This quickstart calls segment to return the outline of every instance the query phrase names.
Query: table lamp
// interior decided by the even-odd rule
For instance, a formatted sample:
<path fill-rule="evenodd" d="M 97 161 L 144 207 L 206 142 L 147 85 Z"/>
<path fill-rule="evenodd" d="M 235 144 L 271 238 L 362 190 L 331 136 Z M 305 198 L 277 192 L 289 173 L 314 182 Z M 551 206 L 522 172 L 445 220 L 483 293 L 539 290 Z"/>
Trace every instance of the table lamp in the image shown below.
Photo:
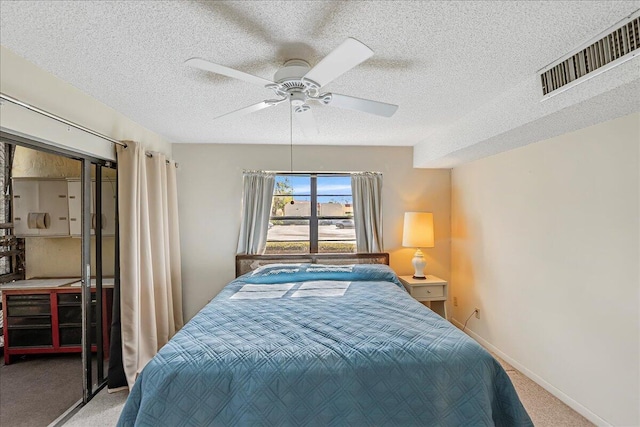
<path fill-rule="evenodd" d="M 402 246 L 407 247 L 413 247 L 417 248 L 412 261 L 414 268 L 413 279 L 425 279 L 424 269 L 427 265 L 423 253 L 419 248 L 434 247 L 433 213 L 423 212 L 406 212 L 404 217 L 403 238 Z"/>

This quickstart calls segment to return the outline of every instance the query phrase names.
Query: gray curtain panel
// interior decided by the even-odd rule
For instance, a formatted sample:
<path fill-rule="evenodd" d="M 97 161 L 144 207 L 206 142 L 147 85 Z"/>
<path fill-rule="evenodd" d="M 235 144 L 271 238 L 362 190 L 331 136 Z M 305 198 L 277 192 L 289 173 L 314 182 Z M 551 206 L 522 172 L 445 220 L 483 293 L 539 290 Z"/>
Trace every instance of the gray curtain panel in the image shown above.
<path fill-rule="evenodd" d="M 267 238 L 268 226 L 275 182 L 275 173 L 270 173 L 262 171 L 245 171 L 243 175 L 243 193 L 242 212 L 240 232 L 237 250 L 237 254 L 263 254 L 265 250 Z"/>
<path fill-rule="evenodd" d="M 364 253 L 383 252 L 382 203 L 382 174 L 378 173 L 365 172 L 351 175 L 351 182 L 353 198 L 353 207 L 357 248 L 357 252 Z"/>

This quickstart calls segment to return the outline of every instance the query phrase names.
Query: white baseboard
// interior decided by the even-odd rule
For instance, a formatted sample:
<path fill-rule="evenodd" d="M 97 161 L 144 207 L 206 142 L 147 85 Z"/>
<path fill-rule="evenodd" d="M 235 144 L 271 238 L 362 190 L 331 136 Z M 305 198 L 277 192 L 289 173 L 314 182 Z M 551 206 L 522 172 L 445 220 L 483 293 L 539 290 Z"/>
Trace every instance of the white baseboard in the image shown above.
<path fill-rule="evenodd" d="M 510 357 L 467 327 L 464 332 L 467 334 L 488 350 L 494 353 L 511 365 L 524 375 L 542 387 L 557 398 L 591 422 L 599 426 L 611 426 L 612 424 L 603 419 L 543 379 L 515 360 Z M 463 324 L 455 319 L 451 318 L 450 322 L 462 330 Z"/>

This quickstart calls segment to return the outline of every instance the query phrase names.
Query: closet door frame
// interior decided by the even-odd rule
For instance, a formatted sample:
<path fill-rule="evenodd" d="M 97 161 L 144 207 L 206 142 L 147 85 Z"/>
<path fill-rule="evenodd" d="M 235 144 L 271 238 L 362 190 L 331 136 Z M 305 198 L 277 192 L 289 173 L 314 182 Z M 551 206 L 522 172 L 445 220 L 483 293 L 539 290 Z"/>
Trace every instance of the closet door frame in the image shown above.
<path fill-rule="evenodd" d="M 82 153 L 10 132 L 3 127 L 0 131 L 0 141 L 76 160 L 81 161 L 82 209 L 81 227 L 82 229 L 81 284 L 82 312 L 82 355 L 83 377 L 83 394 L 81 400 L 57 419 L 53 424 L 60 425 L 70 418 L 81 407 L 92 399 L 107 383 L 104 373 L 104 346 L 102 338 L 102 323 L 105 319 L 102 315 L 102 306 L 96 301 L 96 315 L 101 314 L 100 318 L 96 317 L 97 338 L 97 387 L 93 388 L 91 341 L 91 220 L 91 188 L 92 184 L 91 167 L 95 165 L 96 171 L 96 217 L 95 232 L 96 252 L 96 298 L 102 300 L 102 240 L 101 189 L 102 167 L 116 168 L 116 163 L 110 160 L 95 157 Z M 115 273 L 119 275 L 119 261 L 118 252 L 116 247 Z M 116 245 L 118 244 L 118 231 L 116 227 Z"/>

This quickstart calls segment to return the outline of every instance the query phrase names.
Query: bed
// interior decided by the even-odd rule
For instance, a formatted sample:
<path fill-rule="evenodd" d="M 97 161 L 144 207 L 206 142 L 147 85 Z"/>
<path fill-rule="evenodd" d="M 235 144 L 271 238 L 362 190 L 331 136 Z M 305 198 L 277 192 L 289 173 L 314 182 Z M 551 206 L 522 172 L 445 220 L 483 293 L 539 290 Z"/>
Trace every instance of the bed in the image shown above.
<path fill-rule="evenodd" d="M 369 257 L 341 258 L 319 257 L 299 263 L 300 258 L 241 258 L 237 260 L 237 271 L 240 276 L 230 283 L 164 346 L 140 374 L 128 398 L 118 423 L 122 426 L 293 425 L 316 425 L 529 426 L 533 425 L 517 396 L 508 376 L 495 359 L 480 346 L 448 322 L 409 296 L 388 265 L 388 254 L 376 254 Z"/>

